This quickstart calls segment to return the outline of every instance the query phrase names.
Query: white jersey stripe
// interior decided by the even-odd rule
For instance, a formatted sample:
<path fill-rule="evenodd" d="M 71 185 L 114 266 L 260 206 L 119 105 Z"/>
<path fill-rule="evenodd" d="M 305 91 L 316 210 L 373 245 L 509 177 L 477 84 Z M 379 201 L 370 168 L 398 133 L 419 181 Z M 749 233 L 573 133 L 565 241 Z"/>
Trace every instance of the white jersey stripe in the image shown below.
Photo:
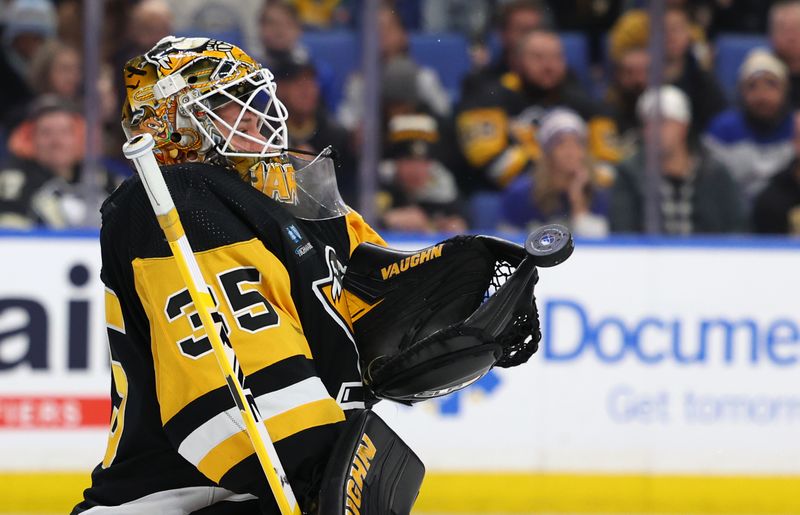
<path fill-rule="evenodd" d="M 239 502 L 256 499 L 252 494 L 238 494 L 219 487 L 187 487 L 183 488 L 157 492 L 117 506 L 96 506 L 85 511 L 80 515 L 102 515 L 106 514 L 121 515 L 161 514 L 166 515 L 185 515 L 222 501 Z"/>
<path fill-rule="evenodd" d="M 180 444 L 178 450 L 183 457 L 196 466 L 215 447 L 232 436 L 244 430 L 238 408 L 234 407 L 213 417 L 189 434 Z M 279 415 L 299 406 L 331 397 L 318 377 L 311 377 L 282 389 L 259 396 L 255 400 L 263 420 Z"/>

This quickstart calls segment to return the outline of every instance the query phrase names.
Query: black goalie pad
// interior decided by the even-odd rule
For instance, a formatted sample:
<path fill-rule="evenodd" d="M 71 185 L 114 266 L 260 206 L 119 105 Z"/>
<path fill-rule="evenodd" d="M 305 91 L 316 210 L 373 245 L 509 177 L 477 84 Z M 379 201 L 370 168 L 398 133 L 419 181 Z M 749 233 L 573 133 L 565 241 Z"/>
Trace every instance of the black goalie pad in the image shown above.
<path fill-rule="evenodd" d="M 408 403 L 445 395 L 474 383 L 494 366 L 508 367 L 524 363 L 536 351 L 541 337 L 533 289 L 538 279 L 537 269 L 523 247 L 501 239 L 483 236 L 457 236 L 421 251 L 405 252 L 369 244 L 360 244 L 352 255 L 345 275 L 344 284 L 353 322 L 355 341 L 359 351 L 364 382 L 377 397 Z"/>
<path fill-rule="evenodd" d="M 380 417 L 370 410 L 359 410 L 350 416 L 329 460 L 320 491 L 318 513 L 322 515 L 408 515 L 418 495 L 425 471 L 424 466 L 418 457 Z"/>

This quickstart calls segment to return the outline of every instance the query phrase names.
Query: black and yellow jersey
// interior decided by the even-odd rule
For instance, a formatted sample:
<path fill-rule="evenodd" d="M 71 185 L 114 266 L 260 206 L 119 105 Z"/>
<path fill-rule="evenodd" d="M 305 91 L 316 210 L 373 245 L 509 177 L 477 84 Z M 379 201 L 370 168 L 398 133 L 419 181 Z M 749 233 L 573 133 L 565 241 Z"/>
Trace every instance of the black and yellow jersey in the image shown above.
<path fill-rule="evenodd" d="M 106 309 L 112 373 L 111 393 L 113 410 L 106 454 L 92 474 L 92 485 L 72 513 L 278 513 L 261 468 L 176 265 L 138 177 L 133 177 L 120 186 L 104 203 L 101 235 L 102 279 L 106 287 Z M 342 279 L 351 251 L 362 241 L 384 243 L 357 213 L 322 221 L 296 220 L 281 206 L 227 171 L 208 165 L 167 167 L 163 173 L 204 277 L 208 283 L 254 397 L 301 506 L 311 498 L 347 410 L 364 407 L 365 399 L 347 304 L 343 298 Z"/>
<path fill-rule="evenodd" d="M 541 150 L 536 138 L 536 127 L 548 109 L 561 106 L 575 110 L 587 123 L 589 151 L 594 158 L 601 161 L 616 162 L 620 156 L 616 144 L 616 125 L 610 115 L 583 92 L 579 84 L 572 80 L 567 80 L 559 89 L 548 92 L 525 86 L 519 76 L 513 73 L 507 73 L 498 80 L 487 83 L 471 92 L 469 97 L 463 99 L 456 115 L 456 125 L 457 137 L 461 151 L 469 166 L 478 172 L 481 189 L 503 189 L 521 173 L 541 157 Z"/>

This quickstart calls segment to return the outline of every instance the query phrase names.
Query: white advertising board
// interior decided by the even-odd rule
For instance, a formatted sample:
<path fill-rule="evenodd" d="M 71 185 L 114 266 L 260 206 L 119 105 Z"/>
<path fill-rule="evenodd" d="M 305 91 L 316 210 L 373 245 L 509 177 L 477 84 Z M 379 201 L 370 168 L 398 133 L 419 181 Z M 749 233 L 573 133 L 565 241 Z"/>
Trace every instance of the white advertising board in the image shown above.
<path fill-rule="evenodd" d="M 726 474 L 800 474 L 800 375 L 800 322 L 796 292 L 800 291 L 800 246 L 758 248 L 756 242 L 731 247 L 709 244 L 676 247 L 625 242 L 601 244 L 587 242 L 562 266 L 541 270 L 536 292 L 544 336 L 540 348 L 528 364 L 510 370 L 494 370 L 467 390 L 410 408 L 384 402 L 377 410 L 405 437 L 431 470 Z M 99 250 L 93 238 L 40 238 L 0 236 L 0 470 L 81 470 L 90 468 L 102 457 L 108 413 L 109 372 L 105 344 Z M 395 245 L 416 249 L 432 242 L 403 240 Z"/>

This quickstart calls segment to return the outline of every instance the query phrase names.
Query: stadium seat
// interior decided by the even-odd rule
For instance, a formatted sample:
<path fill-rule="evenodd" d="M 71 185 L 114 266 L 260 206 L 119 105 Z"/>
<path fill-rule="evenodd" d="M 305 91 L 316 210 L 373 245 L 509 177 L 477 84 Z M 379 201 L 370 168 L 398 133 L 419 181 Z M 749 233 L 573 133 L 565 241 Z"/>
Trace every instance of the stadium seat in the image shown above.
<path fill-rule="evenodd" d="M 411 57 L 422 66 L 427 66 L 436 70 L 453 103 L 458 101 L 460 94 L 461 80 L 468 72 L 470 68 L 470 61 L 468 53 L 468 42 L 462 35 L 451 33 L 434 34 L 430 33 L 417 33 L 410 35 L 409 42 Z"/>
<path fill-rule="evenodd" d="M 329 94 L 331 110 L 335 110 L 342 98 L 346 81 L 350 74 L 360 67 L 360 47 L 357 33 L 345 30 L 337 31 L 306 32 L 302 35 L 302 43 L 307 47 L 313 61 L 318 68 L 324 67 L 333 71 L 333 77 Z"/>
<path fill-rule="evenodd" d="M 715 45 L 716 49 L 715 72 L 716 77 L 725 91 L 730 101 L 736 101 L 736 87 L 739 67 L 744 60 L 748 52 L 757 47 L 769 47 L 769 40 L 764 36 L 756 35 L 722 34 L 716 38 Z"/>
<path fill-rule="evenodd" d="M 500 221 L 502 200 L 502 194 L 497 192 L 477 192 L 471 197 L 469 206 L 471 222 L 471 228 L 476 231 L 496 231 Z"/>

